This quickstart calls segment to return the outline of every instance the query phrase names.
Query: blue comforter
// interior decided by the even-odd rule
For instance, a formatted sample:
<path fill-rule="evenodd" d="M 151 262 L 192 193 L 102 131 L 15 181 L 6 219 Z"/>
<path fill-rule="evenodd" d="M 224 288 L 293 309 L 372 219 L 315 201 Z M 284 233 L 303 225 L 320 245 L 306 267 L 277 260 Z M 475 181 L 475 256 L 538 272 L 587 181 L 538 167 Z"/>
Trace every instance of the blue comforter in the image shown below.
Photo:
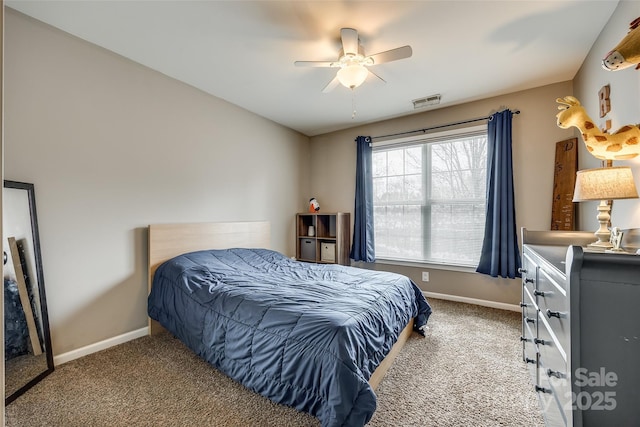
<path fill-rule="evenodd" d="M 310 264 L 292 260 L 277 252 L 264 249 L 229 249 L 204 251 L 181 255 L 161 265 L 155 273 L 148 303 L 148 314 L 208 362 L 245 386 L 277 402 L 294 407 L 318 417 L 323 426 L 361 426 L 369 421 L 376 407 L 376 396 L 367 382 L 372 373 L 389 351 L 404 327 L 413 316 L 416 320 L 415 329 L 427 323 L 431 309 L 418 287 L 406 277 L 396 274 L 335 265 Z"/>

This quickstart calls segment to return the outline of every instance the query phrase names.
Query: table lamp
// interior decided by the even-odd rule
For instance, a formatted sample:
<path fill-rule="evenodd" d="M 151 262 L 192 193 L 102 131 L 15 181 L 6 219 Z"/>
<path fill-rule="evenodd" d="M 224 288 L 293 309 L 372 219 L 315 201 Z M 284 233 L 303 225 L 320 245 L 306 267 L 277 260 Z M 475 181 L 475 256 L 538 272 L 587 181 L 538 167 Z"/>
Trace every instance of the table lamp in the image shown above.
<path fill-rule="evenodd" d="M 600 225 L 598 230 L 594 233 L 598 240 L 587 247 L 609 249 L 614 246 L 610 241 L 611 232 L 608 227 L 610 219 L 610 214 L 611 206 L 606 202 L 609 200 L 639 198 L 632 173 L 630 167 L 605 167 L 599 168 L 582 170 L 577 172 L 576 182 L 574 191 L 573 202 L 600 200 L 597 218 Z"/>

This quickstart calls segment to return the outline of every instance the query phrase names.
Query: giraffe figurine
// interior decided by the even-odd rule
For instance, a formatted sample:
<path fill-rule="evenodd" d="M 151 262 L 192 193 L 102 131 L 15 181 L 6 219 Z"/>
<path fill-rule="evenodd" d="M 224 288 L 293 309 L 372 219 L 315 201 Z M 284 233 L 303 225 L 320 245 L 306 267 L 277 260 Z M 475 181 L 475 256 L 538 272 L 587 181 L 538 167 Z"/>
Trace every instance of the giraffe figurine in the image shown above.
<path fill-rule="evenodd" d="M 633 158 L 640 154 L 640 128 L 636 125 L 626 125 L 611 134 L 602 132 L 594 123 L 578 100 L 572 96 L 566 96 L 563 98 L 557 98 L 556 102 L 560 104 L 557 109 L 562 110 L 556 115 L 557 119 L 557 124 L 560 128 L 567 129 L 571 127 L 576 127 L 581 131 L 582 137 L 588 151 L 594 156 L 599 159 L 608 160 L 625 160 Z"/>
<path fill-rule="evenodd" d="M 636 70 L 640 70 L 640 16 L 630 23 L 630 28 L 629 32 L 612 51 L 609 52 L 602 61 L 603 68 L 610 71 L 618 70 L 630 67 L 636 65 Z"/>

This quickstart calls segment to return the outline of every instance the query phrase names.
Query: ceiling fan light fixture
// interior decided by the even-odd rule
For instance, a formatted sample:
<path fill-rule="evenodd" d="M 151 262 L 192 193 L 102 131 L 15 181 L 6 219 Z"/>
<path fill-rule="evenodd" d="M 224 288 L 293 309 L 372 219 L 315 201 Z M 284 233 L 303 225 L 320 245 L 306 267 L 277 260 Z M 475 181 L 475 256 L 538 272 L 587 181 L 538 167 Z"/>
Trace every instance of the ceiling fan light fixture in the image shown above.
<path fill-rule="evenodd" d="M 321 91 L 326 94 L 340 84 L 352 90 L 364 83 L 370 72 L 367 67 L 374 65 L 395 61 L 413 56 L 412 55 L 412 49 L 408 45 L 366 56 L 364 48 L 360 43 L 357 30 L 350 28 L 342 28 L 340 32 L 342 48 L 336 61 L 295 61 L 294 65 L 300 67 L 324 67 L 339 68 L 337 74 Z M 386 81 L 379 76 L 375 72 L 371 71 L 372 74 L 384 83 Z"/>
<path fill-rule="evenodd" d="M 350 64 L 343 67 L 338 71 L 337 76 L 340 83 L 344 86 L 348 88 L 353 89 L 361 85 L 365 81 L 368 74 L 368 70 L 363 65 L 355 63 L 357 64 Z"/>

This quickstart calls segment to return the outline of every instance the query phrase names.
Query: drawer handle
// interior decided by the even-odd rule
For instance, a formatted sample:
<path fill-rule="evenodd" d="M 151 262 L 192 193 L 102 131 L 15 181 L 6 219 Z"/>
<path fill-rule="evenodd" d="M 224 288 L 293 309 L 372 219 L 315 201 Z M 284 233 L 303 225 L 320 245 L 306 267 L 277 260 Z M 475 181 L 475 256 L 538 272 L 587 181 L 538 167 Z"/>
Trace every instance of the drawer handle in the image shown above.
<path fill-rule="evenodd" d="M 520 341 L 524 342 L 528 342 L 531 340 L 525 337 L 521 336 L 520 339 Z"/>
<path fill-rule="evenodd" d="M 525 319 L 525 322 L 531 323 L 535 323 L 535 319 L 527 317 L 523 318 Z"/>
<path fill-rule="evenodd" d="M 527 363 L 534 364 L 536 363 L 536 360 L 535 359 L 525 358 L 525 362 Z"/>
<path fill-rule="evenodd" d="M 528 304 L 521 302 L 520 305 L 520 307 L 528 307 Z"/>
<path fill-rule="evenodd" d="M 555 317 L 559 319 L 562 317 L 562 313 L 557 311 L 551 311 L 550 309 L 546 309 L 546 314 L 548 318 Z"/>
<path fill-rule="evenodd" d="M 524 268 L 520 267 L 519 269 L 518 267 L 518 272 L 522 274 L 522 273 L 526 273 L 528 271 Z"/>
<path fill-rule="evenodd" d="M 565 376 L 562 372 L 556 371 L 549 369 L 547 369 L 547 375 L 551 377 L 554 377 L 560 379 L 564 378 Z"/>
<path fill-rule="evenodd" d="M 524 281 L 526 283 L 534 283 L 534 279 L 532 278 L 525 278 Z"/>
<path fill-rule="evenodd" d="M 550 389 L 542 387 L 536 385 L 535 388 L 536 391 L 539 392 L 551 394 L 553 392 Z"/>
<path fill-rule="evenodd" d="M 535 344 L 546 345 L 547 343 L 547 342 L 541 339 L 535 338 L 534 341 Z"/>
<path fill-rule="evenodd" d="M 545 292 L 544 291 L 534 290 L 534 295 L 536 296 L 540 296 L 544 297 L 545 296 Z"/>

